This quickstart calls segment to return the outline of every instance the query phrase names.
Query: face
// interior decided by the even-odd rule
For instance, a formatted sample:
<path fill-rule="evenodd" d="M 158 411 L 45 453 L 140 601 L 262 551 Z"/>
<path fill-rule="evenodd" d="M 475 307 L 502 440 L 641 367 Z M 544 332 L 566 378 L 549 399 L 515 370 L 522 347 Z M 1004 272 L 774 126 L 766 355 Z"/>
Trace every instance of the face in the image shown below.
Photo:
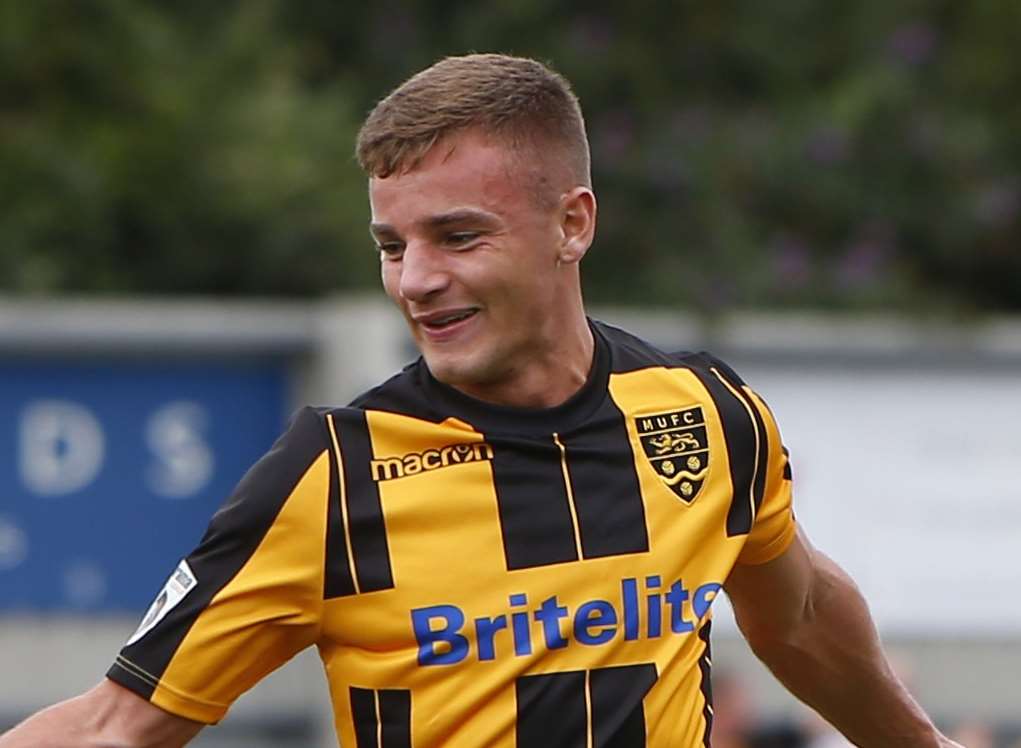
<path fill-rule="evenodd" d="M 506 384 L 532 366 L 540 366 L 555 354 L 559 323 L 571 295 L 569 274 L 565 272 L 564 257 L 570 259 L 579 239 L 565 232 L 564 200 L 541 201 L 510 149 L 469 131 L 440 141 L 414 170 L 369 181 L 373 236 L 380 250 L 384 290 L 403 313 L 431 372 L 438 379 L 475 395 Z"/>

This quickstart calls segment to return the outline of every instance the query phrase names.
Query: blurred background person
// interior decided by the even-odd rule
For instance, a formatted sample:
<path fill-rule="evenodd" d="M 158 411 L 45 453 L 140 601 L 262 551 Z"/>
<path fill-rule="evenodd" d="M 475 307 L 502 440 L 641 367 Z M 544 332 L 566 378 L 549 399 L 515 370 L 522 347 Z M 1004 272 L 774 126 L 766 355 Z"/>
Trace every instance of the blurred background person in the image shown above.
<path fill-rule="evenodd" d="M 712 738 L 714 748 L 753 748 L 751 740 L 758 718 L 751 693 L 738 674 L 721 667 L 715 669 L 712 674 L 713 719 Z"/>
<path fill-rule="evenodd" d="M 950 733 L 953 740 L 968 748 L 999 748 L 1004 744 L 997 740 L 996 732 L 991 725 L 981 721 L 966 721 L 955 727 Z"/>

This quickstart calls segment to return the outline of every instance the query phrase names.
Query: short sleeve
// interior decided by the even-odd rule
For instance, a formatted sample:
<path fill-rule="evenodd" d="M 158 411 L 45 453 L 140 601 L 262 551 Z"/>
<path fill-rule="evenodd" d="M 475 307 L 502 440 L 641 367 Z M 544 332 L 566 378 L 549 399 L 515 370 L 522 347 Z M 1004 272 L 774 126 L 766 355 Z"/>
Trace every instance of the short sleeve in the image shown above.
<path fill-rule="evenodd" d="M 324 552 L 330 479 L 330 463 L 323 423 L 317 411 L 306 407 L 296 415 L 288 430 L 242 479 L 213 519 L 198 547 L 181 561 L 106 675 L 164 710 L 197 721 L 211 723 L 221 720 L 233 701 L 267 674 L 318 639 L 323 601 Z"/>
<path fill-rule="evenodd" d="M 762 501 L 756 513 L 752 528 L 737 562 L 745 564 L 762 564 L 774 559 L 787 549 L 795 537 L 796 529 L 792 506 L 792 473 L 787 449 L 783 445 L 778 427 L 771 411 L 757 393 L 747 386 L 741 385 L 751 404 L 757 410 L 767 444 L 764 488 Z"/>

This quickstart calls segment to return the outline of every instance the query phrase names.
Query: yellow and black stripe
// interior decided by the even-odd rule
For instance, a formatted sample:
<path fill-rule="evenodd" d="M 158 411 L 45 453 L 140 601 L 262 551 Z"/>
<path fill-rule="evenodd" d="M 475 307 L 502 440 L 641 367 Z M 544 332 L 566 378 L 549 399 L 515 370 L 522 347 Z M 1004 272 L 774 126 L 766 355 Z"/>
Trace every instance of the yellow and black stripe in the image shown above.
<path fill-rule="evenodd" d="M 524 747 L 547 745 L 568 748 L 587 748 L 594 745 L 603 748 L 632 748 L 646 744 L 646 723 L 643 703 L 645 696 L 658 679 L 654 664 L 640 664 L 608 667 L 585 671 L 573 671 L 521 676 L 516 683 L 517 707 L 517 746 Z"/>
<path fill-rule="evenodd" d="M 345 555 L 353 561 L 345 572 L 353 583 L 348 594 L 377 591 L 392 588 L 393 582 L 385 524 L 378 488 L 370 472 L 372 453 L 371 439 L 364 411 L 348 410 L 326 416 L 332 444 L 332 459 L 340 466 L 338 477 L 341 487 L 339 492 L 341 527 L 331 524 L 327 543 L 340 548 L 340 542 L 335 536 L 338 531 L 343 533 Z M 345 580 L 342 575 L 334 584 L 342 586 Z"/>
<path fill-rule="evenodd" d="M 595 748 L 709 745 L 712 720 L 709 637 L 712 601 L 735 563 L 764 563 L 784 551 L 793 536 L 789 463 L 773 418 L 760 398 L 726 365 L 707 354 L 667 354 L 609 325 L 592 323 L 597 343 L 592 370 L 582 390 L 560 407 L 540 411 L 484 405 L 435 380 L 421 360 L 345 408 L 301 411 L 280 441 L 244 478 L 188 561 L 197 583 L 148 633 L 122 650 L 109 676 L 170 712 L 207 722 L 220 720 L 236 696 L 302 648 L 317 644 L 330 680 L 339 738 L 346 745 L 381 748 L 550 745 Z"/>
<path fill-rule="evenodd" d="M 357 740 L 357 748 L 411 748 L 411 698 L 410 691 L 403 689 L 365 689 L 351 686 L 350 691 L 351 708 L 354 716 L 354 728 Z"/>

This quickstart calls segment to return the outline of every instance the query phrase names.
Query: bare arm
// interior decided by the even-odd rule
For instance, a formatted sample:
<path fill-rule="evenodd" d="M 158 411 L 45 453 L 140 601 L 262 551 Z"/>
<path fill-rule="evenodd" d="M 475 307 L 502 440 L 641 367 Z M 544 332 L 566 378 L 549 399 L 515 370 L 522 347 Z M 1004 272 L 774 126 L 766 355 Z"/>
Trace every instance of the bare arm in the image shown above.
<path fill-rule="evenodd" d="M 0 748 L 181 748 L 199 733 L 205 725 L 169 713 L 151 704 L 130 691 L 109 680 L 104 681 L 84 694 L 41 711 L 0 737 Z"/>
<path fill-rule="evenodd" d="M 957 745 L 941 735 L 897 678 L 884 655 L 867 605 L 853 581 L 836 563 L 814 548 L 800 530 L 792 546 L 781 557 L 760 566 L 737 565 L 724 585 L 733 605 L 739 627 L 757 656 L 793 694 L 815 709 L 856 745 L 866 748 L 949 747 Z"/>

